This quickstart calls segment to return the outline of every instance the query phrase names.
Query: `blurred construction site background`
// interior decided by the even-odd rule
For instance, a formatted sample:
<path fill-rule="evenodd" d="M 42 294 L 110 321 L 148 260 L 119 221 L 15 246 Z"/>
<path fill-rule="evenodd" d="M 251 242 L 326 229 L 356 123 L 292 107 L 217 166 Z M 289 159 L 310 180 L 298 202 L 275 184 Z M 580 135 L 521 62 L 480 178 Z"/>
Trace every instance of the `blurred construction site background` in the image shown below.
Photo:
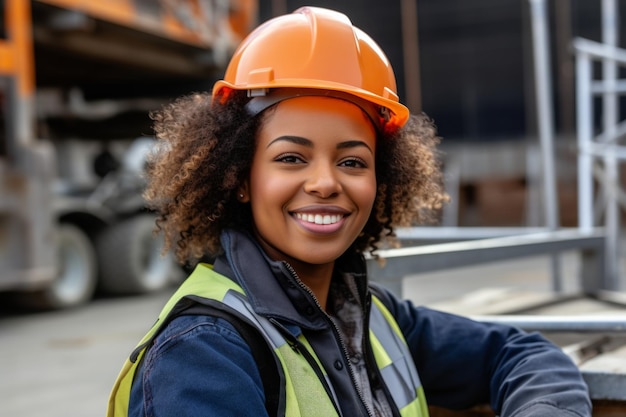
<path fill-rule="evenodd" d="M 149 113 L 182 94 L 209 89 L 223 73 L 231 53 L 244 36 L 260 22 L 306 4 L 339 9 L 381 44 L 395 68 L 401 100 L 415 112 L 424 112 L 434 119 L 439 131 L 447 191 L 453 199 L 442 212 L 440 227 L 476 231 L 472 237 L 489 237 L 490 231 L 576 228 L 588 232 L 600 226 L 606 234 L 609 288 L 621 288 L 621 267 L 614 265 L 620 251 L 624 173 L 619 164 L 625 153 L 618 145 L 624 133 L 623 84 L 624 51 L 618 47 L 626 32 L 619 24 L 626 11 L 617 1 L 555 0 L 406 0 L 382 2 L 375 0 L 292 1 L 216 0 L 1 0 L 0 5 L 0 93 L 1 105 L 0 156 L 0 292 L 10 293 L 12 299 L 34 307 L 62 308 L 85 303 L 99 290 L 112 293 L 143 293 L 164 287 L 177 270 L 170 257 L 161 257 L 159 242 L 151 238 L 153 219 L 141 202 L 143 156 L 153 141 Z"/>

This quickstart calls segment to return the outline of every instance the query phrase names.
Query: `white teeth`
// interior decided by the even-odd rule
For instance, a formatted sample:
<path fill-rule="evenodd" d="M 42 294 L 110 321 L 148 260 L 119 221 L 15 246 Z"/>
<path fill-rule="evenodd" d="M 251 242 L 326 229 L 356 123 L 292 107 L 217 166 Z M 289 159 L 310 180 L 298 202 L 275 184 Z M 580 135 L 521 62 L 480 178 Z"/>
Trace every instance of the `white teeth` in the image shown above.
<path fill-rule="evenodd" d="M 296 218 L 307 222 L 312 223 L 323 225 L 334 224 L 341 220 L 344 217 L 341 215 L 324 215 L 318 214 L 314 215 L 312 214 L 308 214 L 296 213 Z"/>

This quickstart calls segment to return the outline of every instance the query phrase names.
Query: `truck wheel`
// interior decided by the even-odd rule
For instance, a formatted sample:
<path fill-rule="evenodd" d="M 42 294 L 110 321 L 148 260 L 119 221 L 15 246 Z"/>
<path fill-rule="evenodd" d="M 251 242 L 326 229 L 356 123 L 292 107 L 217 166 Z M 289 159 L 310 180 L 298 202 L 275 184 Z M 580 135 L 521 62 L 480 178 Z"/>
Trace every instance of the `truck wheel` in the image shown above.
<path fill-rule="evenodd" d="M 96 251 L 98 259 L 100 282 L 100 287 L 104 292 L 118 294 L 139 294 L 157 291 L 169 285 L 172 279 L 174 261 L 170 255 L 161 255 L 162 241 L 154 237 L 153 233 L 154 225 L 154 217 L 150 215 L 137 215 L 106 228 L 95 238 Z"/>
<path fill-rule="evenodd" d="M 95 251 L 89 238 L 79 227 L 69 224 L 59 224 L 57 231 L 58 235 L 59 273 L 53 284 L 42 290 L 34 292 L 25 292 L 20 294 L 18 302 L 26 307 L 40 309 L 61 309 L 74 307 L 85 303 L 91 299 L 95 291 L 97 280 L 97 271 Z"/>

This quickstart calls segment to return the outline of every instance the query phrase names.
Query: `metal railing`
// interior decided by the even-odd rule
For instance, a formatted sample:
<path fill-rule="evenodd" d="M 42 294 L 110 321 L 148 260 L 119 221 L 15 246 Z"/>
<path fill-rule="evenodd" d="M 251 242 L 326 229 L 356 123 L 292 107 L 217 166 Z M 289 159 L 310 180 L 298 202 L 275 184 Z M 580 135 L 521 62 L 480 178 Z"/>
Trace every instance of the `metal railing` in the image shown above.
<path fill-rule="evenodd" d="M 579 281 L 581 292 L 588 294 L 601 294 L 610 286 L 605 271 L 605 252 L 606 238 L 602 228 L 586 230 L 576 228 L 553 231 L 537 231 L 521 234 L 514 228 L 498 230 L 494 228 L 467 230 L 456 234 L 454 228 L 442 229 L 438 235 L 436 229 L 422 228 L 410 228 L 397 231 L 398 238 L 411 246 L 380 250 L 379 254 L 383 261 L 372 258 L 367 259 L 369 275 L 372 280 L 379 283 L 402 297 L 402 283 L 404 278 L 421 273 L 540 255 L 547 255 L 569 251 L 577 251 L 580 257 L 580 267 Z M 602 340 L 597 349 L 589 345 L 595 343 L 593 338 L 589 338 L 579 346 L 564 346 L 564 350 L 579 366 L 593 400 L 626 401 L 626 371 L 623 366 L 607 368 L 588 361 L 596 357 L 600 358 L 612 337 L 625 335 L 626 331 L 626 319 L 624 315 L 591 317 L 569 316 L 491 315 L 487 316 L 470 316 L 474 320 L 512 325 L 530 331 L 538 331 L 547 333 L 570 332 L 602 335 Z M 464 239 L 460 241 L 420 245 L 414 243 L 432 239 L 436 234 L 440 240 Z M 497 233 L 514 233 L 498 237 Z"/>
<path fill-rule="evenodd" d="M 433 229 L 418 228 L 401 229 L 397 233 L 400 240 L 411 245 L 404 247 L 378 250 L 381 259 L 367 258 L 370 279 L 381 284 L 396 294 L 402 297 L 402 282 L 408 276 L 434 271 L 540 255 L 548 255 L 570 251 L 578 252 L 581 260 L 580 285 L 582 292 L 591 294 L 609 289 L 605 272 L 605 236 L 602 228 L 585 231 L 575 228 L 529 233 L 519 233 L 506 236 L 496 236 L 496 229 L 490 229 L 493 237 L 483 238 L 477 233 L 474 240 L 469 233 L 455 235 L 464 240 L 442 243 L 415 245 L 415 241 L 432 238 Z M 453 230 L 441 235 L 453 241 L 455 236 Z M 504 229 L 503 233 L 513 233 L 515 229 Z"/>

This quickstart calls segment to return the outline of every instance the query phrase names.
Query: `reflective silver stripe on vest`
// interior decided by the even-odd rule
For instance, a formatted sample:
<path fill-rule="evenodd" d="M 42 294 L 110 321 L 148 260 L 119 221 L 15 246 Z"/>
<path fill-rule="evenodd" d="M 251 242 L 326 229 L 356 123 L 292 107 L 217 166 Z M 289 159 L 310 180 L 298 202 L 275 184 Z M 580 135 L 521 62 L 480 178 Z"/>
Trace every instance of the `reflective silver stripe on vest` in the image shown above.
<path fill-rule="evenodd" d="M 401 409 L 413 401 L 417 398 L 417 390 L 421 385 L 411 354 L 406 344 L 393 330 L 376 304 L 372 302 L 372 307 L 370 317 L 370 327 L 382 345 L 383 349 L 391 359 L 391 363 L 380 370 L 384 380 L 397 406 Z"/>
<path fill-rule="evenodd" d="M 266 340 L 270 341 L 273 349 L 279 348 L 280 347 L 287 343 L 285 339 L 273 325 L 265 318 L 254 313 L 251 305 L 247 301 L 244 296 L 236 292 L 228 290 L 222 302 L 242 314 L 251 321 L 256 324 L 256 326 L 263 334 Z"/>
<path fill-rule="evenodd" d="M 264 317 L 256 314 L 244 295 L 241 294 L 234 291 L 229 290 L 224 297 L 222 302 L 242 314 L 258 327 L 264 336 L 266 340 L 268 340 L 274 350 L 286 344 L 286 340 L 274 326 L 271 322 Z M 339 404 L 338 398 L 327 373 L 324 371 L 324 377 L 333 397 L 334 404 Z"/>

